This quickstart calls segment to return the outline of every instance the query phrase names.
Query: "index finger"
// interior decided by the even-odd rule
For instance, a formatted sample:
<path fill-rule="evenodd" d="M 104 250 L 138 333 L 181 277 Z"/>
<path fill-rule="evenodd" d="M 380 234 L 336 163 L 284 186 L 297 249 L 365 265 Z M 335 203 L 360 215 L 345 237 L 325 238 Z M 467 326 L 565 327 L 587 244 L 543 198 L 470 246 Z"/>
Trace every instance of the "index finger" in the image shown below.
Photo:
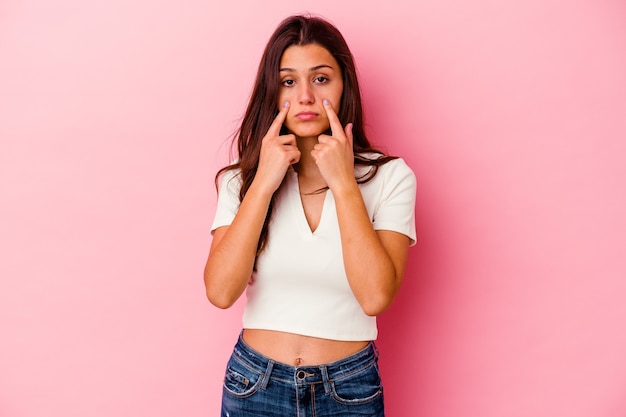
<path fill-rule="evenodd" d="M 340 121 L 331 104 L 329 100 L 324 100 L 324 107 L 326 111 L 327 116 L 329 120 L 331 131 L 332 136 L 335 137 L 339 134 L 345 133 Z"/>
<path fill-rule="evenodd" d="M 283 106 L 273 121 L 268 130 L 267 135 L 273 137 L 279 136 L 282 126 L 286 118 L 289 108 L 289 102 L 285 102 Z"/>

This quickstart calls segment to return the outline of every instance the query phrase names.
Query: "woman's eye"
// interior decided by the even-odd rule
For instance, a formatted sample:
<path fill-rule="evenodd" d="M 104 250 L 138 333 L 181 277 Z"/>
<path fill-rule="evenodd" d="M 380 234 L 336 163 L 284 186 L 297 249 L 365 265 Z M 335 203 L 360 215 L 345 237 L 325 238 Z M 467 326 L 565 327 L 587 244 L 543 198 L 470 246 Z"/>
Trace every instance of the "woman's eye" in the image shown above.
<path fill-rule="evenodd" d="M 315 78 L 315 82 L 320 83 L 324 83 L 328 81 L 328 78 L 327 78 L 323 76 L 320 76 Z"/>
<path fill-rule="evenodd" d="M 294 80 L 288 79 L 289 80 L 284 80 L 282 83 L 282 85 L 287 86 L 292 86 L 295 82 Z"/>

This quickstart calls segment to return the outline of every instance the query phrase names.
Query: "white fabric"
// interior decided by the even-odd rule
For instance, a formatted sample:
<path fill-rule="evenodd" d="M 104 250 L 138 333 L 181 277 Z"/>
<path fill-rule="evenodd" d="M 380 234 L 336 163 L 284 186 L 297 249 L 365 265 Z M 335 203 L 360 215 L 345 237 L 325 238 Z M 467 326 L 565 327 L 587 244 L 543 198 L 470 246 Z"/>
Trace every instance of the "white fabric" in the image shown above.
<path fill-rule="evenodd" d="M 297 173 L 290 169 L 282 186 L 277 193 L 266 247 L 257 260 L 257 268 L 247 289 L 247 301 L 243 318 L 243 328 L 274 330 L 328 339 L 354 341 L 375 340 L 377 336 L 376 318 L 365 315 L 350 288 L 344 268 L 335 202 L 331 191 L 327 190 L 319 225 L 313 233 L 306 220 L 299 191 Z M 416 188 L 415 175 L 402 159 L 395 159 L 381 166 L 373 180 L 359 185 L 369 215 L 375 230 L 390 230 L 404 234 L 411 239 L 411 246 L 416 242 L 414 211 Z M 241 182 L 237 171 L 232 170 L 222 177 L 215 219 L 211 231 L 231 223 L 239 207 L 238 195 Z M 368 171 L 370 167 L 359 167 L 355 169 L 357 177 Z"/>

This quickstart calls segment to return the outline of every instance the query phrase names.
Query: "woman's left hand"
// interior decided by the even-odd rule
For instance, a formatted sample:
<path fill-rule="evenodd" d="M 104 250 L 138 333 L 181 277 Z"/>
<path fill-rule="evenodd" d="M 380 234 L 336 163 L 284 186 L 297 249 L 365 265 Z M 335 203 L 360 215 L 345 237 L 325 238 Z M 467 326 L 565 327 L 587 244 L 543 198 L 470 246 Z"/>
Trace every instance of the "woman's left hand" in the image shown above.
<path fill-rule="evenodd" d="M 331 104 L 328 100 L 324 100 L 324 107 L 330 124 L 331 132 L 331 136 L 323 134 L 318 137 L 318 142 L 313 148 L 311 154 L 323 177 L 326 183 L 332 191 L 343 184 L 354 183 L 355 179 L 354 174 L 354 157 L 353 146 L 352 123 L 347 124 L 345 128 L 343 128 L 340 121 Z"/>

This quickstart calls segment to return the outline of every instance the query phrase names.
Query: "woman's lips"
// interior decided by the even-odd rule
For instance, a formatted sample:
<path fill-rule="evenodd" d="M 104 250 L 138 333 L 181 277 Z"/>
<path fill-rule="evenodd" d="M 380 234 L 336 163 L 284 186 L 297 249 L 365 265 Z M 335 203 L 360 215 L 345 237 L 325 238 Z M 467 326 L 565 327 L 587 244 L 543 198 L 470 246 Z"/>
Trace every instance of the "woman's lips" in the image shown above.
<path fill-rule="evenodd" d="M 303 121 L 306 121 L 315 119 L 318 115 L 317 113 L 313 112 L 301 112 L 296 115 L 296 119 Z"/>

